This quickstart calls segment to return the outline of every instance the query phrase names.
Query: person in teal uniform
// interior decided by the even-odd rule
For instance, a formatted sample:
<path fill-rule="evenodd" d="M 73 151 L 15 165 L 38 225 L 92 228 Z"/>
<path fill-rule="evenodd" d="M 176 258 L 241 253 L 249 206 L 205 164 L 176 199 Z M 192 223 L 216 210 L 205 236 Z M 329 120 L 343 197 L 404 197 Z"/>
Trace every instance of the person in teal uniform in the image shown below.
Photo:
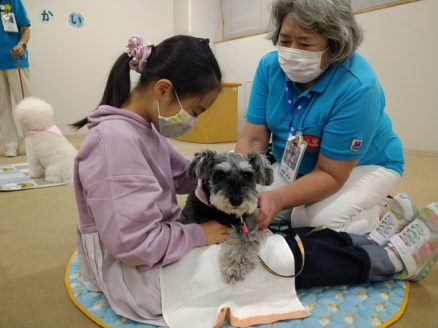
<path fill-rule="evenodd" d="M 362 32 L 354 17 L 349 0 L 275 0 L 272 4 L 271 20 L 273 25 L 269 37 L 277 49 L 267 54 L 260 59 L 254 78 L 244 126 L 235 148 L 237 152 L 246 153 L 253 149 L 265 152 L 271 142 L 276 181 L 271 187 L 261 192 L 259 198 L 260 211 L 256 220 L 263 229 L 276 220 L 287 219 L 295 227 L 324 225 L 337 231 L 363 233 L 371 231 L 378 223 L 386 203 L 386 199 L 400 180 L 404 170 L 404 162 L 402 142 L 392 127 L 391 119 L 385 111 L 386 102 L 383 89 L 372 67 L 357 51 L 362 39 Z"/>
<path fill-rule="evenodd" d="M 30 76 L 27 45 L 30 38 L 30 22 L 25 8 L 21 0 L 0 0 L 0 12 L 1 16 L 0 31 L 0 132 L 5 150 L 3 154 L 7 157 L 13 157 L 18 155 L 19 145 L 19 139 L 16 125 L 13 119 L 12 112 L 12 96 L 16 104 L 30 94 Z"/>

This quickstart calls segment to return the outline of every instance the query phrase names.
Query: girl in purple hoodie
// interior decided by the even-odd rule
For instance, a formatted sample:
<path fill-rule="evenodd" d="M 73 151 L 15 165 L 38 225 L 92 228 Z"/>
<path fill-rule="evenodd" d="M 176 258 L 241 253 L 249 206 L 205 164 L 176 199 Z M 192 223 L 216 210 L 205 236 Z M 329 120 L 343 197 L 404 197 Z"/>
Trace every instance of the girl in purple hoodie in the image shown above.
<path fill-rule="evenodd" d="M 125 52 L 116 61 L 110 73 L 100 105 L 89 117 L 72 125 L 77 128 L 87 125 L 89 132 L 82 145 L 75 161 L 74 183 L 79 215 L 78 230 L 78 253 L 84 282 L 89 291 L 103 291 L 115 312 L 134 320 L 158 324 L 162 323 L 159 281 L 159 267 L 180 259 L 194 247 L 214 244 L 225 240 L 228 235 L 228 229 L 215 221 L 201 224 L 184 225 L 176 221 L 181 216 L 181 210 L 177 203 L 176 194 L 184 194 L 196 188 L 197 181 L 189 179 L 186 174 L 189 161 L 170 144 L 165 137 L 176 137 L 188 131 L 195 123 L 198 116 L 212 105 L 221 89 L 221 71 L 207 40 L 188 36 L 173 36 L 156 46 L 143 42 L 142 37 L 132 37 Z M 130 68 L 140 73 L 140 81 L 134 89 L 130 90 Z"/>

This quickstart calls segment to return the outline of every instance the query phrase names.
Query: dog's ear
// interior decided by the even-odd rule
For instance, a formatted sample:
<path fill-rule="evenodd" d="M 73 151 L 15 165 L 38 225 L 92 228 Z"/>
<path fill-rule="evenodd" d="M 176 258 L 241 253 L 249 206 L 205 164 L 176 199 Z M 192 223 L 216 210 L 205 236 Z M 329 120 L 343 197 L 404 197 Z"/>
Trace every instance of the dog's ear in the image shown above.
<path fill-rule="evenodd" d="M 255 170 L 256 178 L 256 183 L 263 185 L 268 185 L 272 184 L 274 180 L 274 176 L 272 167 L 266 156 L 262 154 L 255 151 L 251 151 L 247 156 L 249 162 Z"/>
<path fill-rule="evenodd" d="M 199 178 L 203 179 L 209 176 L 209 172 L 213 169 L 216 155 L 216 151 L 207 150 L 203 150 L 196 153 L 188 168 L 188 176 L 191 178 Z"/>

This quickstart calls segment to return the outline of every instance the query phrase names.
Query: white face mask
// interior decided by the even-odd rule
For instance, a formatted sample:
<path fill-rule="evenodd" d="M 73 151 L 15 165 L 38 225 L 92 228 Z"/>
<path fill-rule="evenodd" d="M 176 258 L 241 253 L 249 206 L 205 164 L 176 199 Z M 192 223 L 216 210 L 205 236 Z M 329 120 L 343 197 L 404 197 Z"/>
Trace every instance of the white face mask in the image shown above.
<path fill-rule="evenodd" d="M 279 63 L 284 72 L 292 81 L 300 83 L 306 83 L 315 79 L 325 71 L 321 69 L 321 59 L 323 54 L 326 50 L 317 52 L 315 51 L 309 51 L 292 48 L 277 46 Z"/>
<path fill-rule="evenodd" d="M 180 107 L 180 111 L 176 114 L 170 117 L 164 117 L 160 115 L 160 112 L 158 100 L 157 101 L 157 105 L 159 125 L 159 131 L 163 136 L 171 138 L 175 138 L 180 136 L 184 134 L 194 127 L 196 123 L 196 118 L 184 110 L 178 97 L 175 91 L 174 92 Z"/>

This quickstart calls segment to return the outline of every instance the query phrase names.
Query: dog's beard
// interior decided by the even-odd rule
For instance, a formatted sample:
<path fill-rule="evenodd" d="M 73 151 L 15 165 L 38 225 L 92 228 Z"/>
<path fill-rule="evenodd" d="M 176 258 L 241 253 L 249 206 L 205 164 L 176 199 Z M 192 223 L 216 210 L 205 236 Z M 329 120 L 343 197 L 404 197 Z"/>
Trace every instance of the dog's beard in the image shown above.
<path fill-rule="evenodd" d="M 229 201 L 227 197 L 226 198 L 222 192 L 218 192 L 217 194 L 212 193 L 209 200 L 212 205 L 223 212 L 230 214 L 236 215 L 238 218 L 244 214 L 248 214 L 252 213 L 256 210 L 257 206 L 257 195 L 248 195 L 238 207 L 233 206 Z"/>

